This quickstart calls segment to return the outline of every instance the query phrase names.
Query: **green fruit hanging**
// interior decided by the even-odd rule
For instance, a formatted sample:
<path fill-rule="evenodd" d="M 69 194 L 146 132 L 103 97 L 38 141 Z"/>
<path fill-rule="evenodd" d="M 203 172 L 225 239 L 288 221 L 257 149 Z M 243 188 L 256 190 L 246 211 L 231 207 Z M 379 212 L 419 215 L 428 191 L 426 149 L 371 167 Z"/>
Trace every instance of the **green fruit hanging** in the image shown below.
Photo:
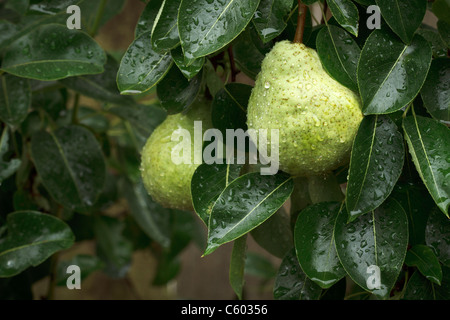
<path fill-rule="evenodd" d="M 356 94 L 330 77 L 323 68 L 316 51 L 300 43 L 295 43 L 288 41 L 281 41 L 276 44 L 263 60 L 261 71 L 257 77 L 256 82 L 249 100 L 247 122 L 249 129 L 267 129 L 269 134 L 271 129 L 279 129 L 279 159 L 280 169 L 295 176 L 312 176 L 330 171 L 348 162 L 353 141 L 363 116 L 361 112 L 360 99 Z"/>
<path fill-rule="evenodd" d="M 175 164 L 172 158 L 172 150 L 179 145 L 180 141 L 172 141 L 172 134 L 177 130 L 183 129 L 187 130 L 192 138 L 194 137 L 194 121 L 201 121 L 203 133 L 212 126 L 211 119 L 210 102 L 201 97 L 195 101 L 186 114 L 180 113 L 168 116 L 153 132 L 147 141 L 142 151 L 141 165 L 141 169 L 144 185 L 153 199 L 165 207 L 174 209 L 185 210 L 193 210 L 190 187 L 193 174 L 199 165 L 194 163 L 194 142 L 191 138 L 191 159 L 190 163 Z"/>

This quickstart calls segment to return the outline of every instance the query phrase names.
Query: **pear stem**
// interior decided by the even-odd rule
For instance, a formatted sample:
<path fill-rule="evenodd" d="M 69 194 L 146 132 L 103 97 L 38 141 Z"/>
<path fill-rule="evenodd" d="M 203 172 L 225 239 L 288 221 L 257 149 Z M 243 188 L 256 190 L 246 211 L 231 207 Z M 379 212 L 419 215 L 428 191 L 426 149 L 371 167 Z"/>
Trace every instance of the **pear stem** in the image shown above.
<path fill-rule="evenodd" d="M 307 7 L 305 4 L 303 4 L 301 0 L 298 0 L 298 14 L 297 27 L 293 42 L 296 43 L 302 43 L 303 41 L 303 37 L 305 26 Z"/>

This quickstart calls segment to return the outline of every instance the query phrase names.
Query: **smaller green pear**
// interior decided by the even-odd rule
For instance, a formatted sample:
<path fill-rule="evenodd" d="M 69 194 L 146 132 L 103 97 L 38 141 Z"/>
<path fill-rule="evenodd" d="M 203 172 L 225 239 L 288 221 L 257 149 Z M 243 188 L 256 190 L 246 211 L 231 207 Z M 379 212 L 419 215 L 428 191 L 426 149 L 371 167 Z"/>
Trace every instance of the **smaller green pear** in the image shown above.
<path fill-rule="evenodd" d="M 204 98 L 198 98 L 191 106 L 186 113 L 180 113 L 168 116 L 153 132 L 147 141 L 142 151 L 141 158 L 141 172 L 145 188 L 153 199 L 155 201 L 167 208 L 192 211 L 193 207 L 191 197 L 191 180 L 193 175 L 199 164 L 195 164 L 194 159 L 194 121 L 202 121 L 202 137 L 205 130 L 212 128 L 210 102 Z M 189 132 L 191 139 L 191 159 L 190 163 L 185 163 L 175 164 L 172 158 L 172 152 L 180 143 L 180 141 L 172 141 L 172 135 L 176 130 L 184 129 Z"/>

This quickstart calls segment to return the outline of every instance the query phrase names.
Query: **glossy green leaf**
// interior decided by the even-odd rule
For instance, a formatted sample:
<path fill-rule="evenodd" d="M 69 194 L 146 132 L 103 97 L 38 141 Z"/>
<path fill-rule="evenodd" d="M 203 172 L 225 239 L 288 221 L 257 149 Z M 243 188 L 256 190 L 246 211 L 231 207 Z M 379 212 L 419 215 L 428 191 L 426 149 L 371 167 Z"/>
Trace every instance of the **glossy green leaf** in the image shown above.
<path fill-rule="evenodd" d="M 340 28 L 332 25 L 328 25 L 328 28 L 324 28 L 318 33 L 316 41 L 317 52 L 324 68 L 332 77 L 345 86 L 356 92 L 358 91 L 357 78 L 357 66 L 361 50 L 357 44 L 347 32 Z"/>
<path fill-rule="evenodd" d="M 189 80 L 190 80 L 201 71 L 205 62 L 205 57 L 202 57 L 195 60 L 188 67 L 186 64 L 184 58 L 183 52 L 181 46 L 178 46 L 178 47 L 172 50 L 171 53 L 173 59 L 175 63 L 185 77 Z"/>
<path fill-rule="evenodd" d="M 117 77 L 117 84 L 121 94 L 138 94 L 146 92 L 159 82 L 166 74 L 170 68 L 173 62 L 170 52 L 160 53 L 155 52 L 151 45 L 151 32 L 146 32 L 134 40 L 126 52 L 121 61 Z"/>
<path fill-rule="evenodd" d="M 5 127 L 0 137 L 0 186 L 2 181 L 7 179 L 17 171 L 21 164 L 21 159 L 12 159 L 8 161 L 4 158 L 6 153 L 8 152 L 9 146 L 9 128 Z"/>
<path fill-rule="evenodd" d="M 229 278 L 230 284 L 239 300 L 243 299 L 242 298 L 243 290 L 245 281 L 244 276 L 245 265 L 247 249 L 247 235 L 244 235 L 234 241 L 230 264 L 229 273 Z"/>
<path fill-rule="evenodd" d="M 242 167 L 241 165 L 233 164 L 210 164 L 202 163 L 196 170 L 193 175 L 191 182 L 191 188 L 192 200 L 195 211 L 205 224 L 207 227 L 208 225 L 209 218 L 212 209 L 218 197 L 226 187 L 226 186 L 238 177 Z"/>
<path fill-rule="evenodd" d="M 293 182 L 291 177 L 285 174 L 280 173 L 275 175 L 261 175 L 258 171 L 241 176 L 230 183 L 220 195 L 216 201 L 210 215 L 207 246 L 204 255 L 210 254 L 221 245 L 237 238 L 250 231 L 265 221 L 279 209 L 283 205 L 290 195 L 293 189 Z"/>
<path fill-rule="evenodd" d="M 28 79 L 16 77 L 12 75 L 7 74 L 0 76 L 0 119 L 7 124 L 14 127 L 20 125 L 27 115 L 31 105 L 31 91 Z"/>
<path fill-rule="evenodd" d="M 155 203 L 149 195 L 141 181 L 137 183 L 132 183 L 127 180 L 122 183 L 122 193 L 125 197 L 128 203 L 133 218 L 148 237 L 158 242 L 162 246 L 166 248 L 170 246 L 171 237 L 170 230 L 170 210 L 162 207 L 159 204 Z"/>
<path fill-rule="evenodd" d="M 441 262 L 448 267 L 450 267 L 450 220 L 441 214 L 438 209 L 434 209 L 431 213 L 426 224 L 425 235 L 425 241 L 428 246 L 432 248 Z"/>
<path fill-rule="evenodd" d="M 143 34 L 147 32 L 151 32 L 153 28 L 155 20 L 162 5 L 163 0 L 153 0 L 148 2 L 141 14 L 136 25 L 135 32 L 135 38 L 137 38 Z"/>
<path fill-rule="evenodd" d="M 436 285 L 427 279 L 418 271 L 414 272 L 414 273 L 409 280 L 407 285 L 403 299 L 406 300 L 438 300 L 445 301 L 450 299 L 450 268 L 444 267 L 442 268 L 443 274 L 443 278 L 441 286 Z"/>
<path fill-rule="evenodd" d="M 7 215 L 7 236 L 0 240 L 0 277 L 11 277 L 20 273 L 29 267 L 39 265 L 56 252 L 70 248 L 74 242 L 74 236 L 70 228 L 64 222 L 53 216 L 39 212 L 31 211 L 18 211 Z"/>
<path fill-rule="evenodd" d="M 439 58 L 433 60 L 426 80 L 421 91 L 421 96 L 425 106 L 430 114 L 436 119 L 446 123 L 450 123 L 450 60 L 447 58 Z"/>
<path fill-rule="evenodd" d="M 381 298 L 388 298 L 400 272 L 405 258 L 408 241 L 408 221 L 405 212 L 397 201 L 390 199 L 373 211 L 360 217 L 347 224 L 347 215 L 344 209 L 339 213 L 334 230 L 336 249 L 340 260 L 344 268 L 349 275 L 359 286 Z M 372 277 L 378 278 L 379 282 L 377 287 L 377 281 L 372 282 Z M 377 266 L 379 270 L 379 278 L 374 271 Z M 372 271 L 369 267 L 374 268 Z"/>
<path fill-rule="evenodd" d="M 272 40 L 264 44 L 258 35 L 256 30 L 253 24 L 249 24 L 248 26 L 233 43 L 232 49 L 236 64 L 246 75 L 253 79 L 255 79 L 260 70 L 262 61 L 273 45 Z"/>
<path fill-rule="evenodd" d="M 274 298 L 277 300 L 318 300 L 322 291 L 322 289 L 318 285 L 308 278 L 306 274 L 302 270 L 298 262 L 294 248 L 285 255 L 282 261 L 275 279 L 274 288 Z"/>
<path fill-rule="evenodd" d="M 368 38 L 361 53 L 357 71 L 359 89 L 362 98 L 363 106 L 363 112 L 365 115 L 390 113 L 400 109 L 409 104 L 416 96 L 419 92 L 426 78 L 427 73 L 430 66 L 432 55 L 431 48 L 425 39 L 418 35 L 416 35 L 408 46 L 396 38 L 395 34 L 382 30 L 375 30 Z"/>
<path fill-rule="evenodd" d="M 179 15 L 178 20 L 178 29 L 184 54 L 187 61 L 191 61 L 195 59 L 215 52 L 227 45 L 243 31 L 252 18 L 259 4 L 259 0 L 237 1 L 239 0 L 214 0 L 210 1 L 196 0 L 182 0 L 179 12 L 184 13 Z"/>
<path fill-rule="evenodd" d="M 413 266 L 417 267 L 420 272 L 429 280 L 441 286 L 442 276 L 442 270 L 439 262 L 436 256 L 431 248 L 425 245 L 418 244 L 409 249 L 405 258 L 405 264 L 409 266 Z"/>
<path fill-rule="evenodd" d="M 422 22 L 426 11 L 426 1 L 420 0 L 376 0 L 376 2 L 379 7 L 383 17 L 391 29 L 406 43 L 410 43 L 415 32 Z"/>
<path fill-rule="evenodd" d="M 414 115 L 406 117 L 403 122 L 403 127 L 411 156 L 415 165 L 416 169 L 434 200 L 444 214 L 449 218 L 448 208 L 450 205 L 450 185 L 449 181 L 450 171 L 450 130 L 444 125 L 432 119 Z"/>
<path fill-rule="evenodd" d="M 167 75 L 157 84 L 157 94 L 162 107 L 162 108 L 166 110 L 168 114 L 174 114 L 179 113 L 189 108 L 196 98 L 200 90 L 202 82 L 202 75 L 201 73 L 192 79 L 191 80 L 187 80 L 176 66 L 172 66 Z"/>
<path fill-rule="evenodd" d="M 436 15 L 439 20 L 442 20 L 450 24 L 450 2 L 447 0 L 436 0 L 433 2 L 432 9 L 433 13 Z"/>
<path fill-rule="evenodd" d="M 70 30 L 66 26 L 54 24 L 49 24 L 40 27 L 20 38 L 10 45 L 6 51 L 2 63 L 2 69 L 7 72 L 17 76 L 41 80 L 56 80 L 79 75 L 101 73 L 106 62 L 106 55 L 102 48 L 89 36 L 84 32 L 77 30 Z"/>
<path fill-rule="evenodd" d="M 180 42 L 179 38 L 177 25 L 178 15 L 178 10 L 180 6 L 181 0 L 164 0 L 154 24 L 152 30 L 152 46 L 155 51 L 163 52 L 164 51 L 170 50 L 178 46 Z"/>
<path fill-rule="evenodd" d="M 32 137 L 31 146 L 32 157 L 39 175 L 43 184 L 56 201 L 69 208 L 75 210 L 84 210 L 88 207 L 93 205 L 103 187 L 106 172 L 104 158 L 100 146 L 92 133 L 83 127 L 71 125 L 72 126 L 62 127 L 51 133 L 43 131 L 38 132 Z"/>
<path fill-rule="evenodd" d="M 409 244 L 412 245 L 421 244 L 425 242 L 425 229 L 428 218 L 432 208 L 435 208 L 434 203 L 425 186 L 411 183 L 398 182 L 393 189 L 391 196 L 399 202 L 405 211 L 408 217 L 409 237 Z"/>
<path fill-rule="evenodd" d="M 357 7 L 349 0 L 330 0 L 327 2 L 331 12 L 338 23 L 345 29 L 353 35 L 358 36 L 359 19 L 359 15 Z"/>
<path fill-rule="evenodd" d="M 94 272 L 101 270 L 104 266 L 104 264 L 98 257 L 90 255 L 84 254 L 79 254 L 68 260 L 60 261 L 58 264 L 57 270 L 56 281 L 58 286 L 66 286 L 68 278 L 73 274 L 68 272 L 68 267 L 72 265 L 78 266 L 80 269 L 80 280 L 82 281 L 86 279 L 90 275 Z"/>
<path fill-rule="evenodd" d="M 126 96 L 121 96 L 117 88 L 117 85 L 115 80 L 118 69 L 118 63 L 110 56 L 108 56 L 107 62 L 104 68 L 104 72 L 96 75 L 87 75 L 75 77 L 70 77 L 59 81 L 63 84 L 63 85 L 86 96 L 102 101 L 122 105 L 129 105 L 134 104 L 133 98 Z"/>
<path fill-rule="evenodd" d="M 403 138 L 396 125 L 389 117 L 381 115 L 366 116 L 361 123 L 354 141 L 351 157 L 349 171 L 349 175 L 346 194 L 346 204 L 349 215 L 350 222 L 360 215 L 375 209 L 388 197 L 401 174 L 404 161 L 404 147 Z"/>
<path fill-rule="evenodd" d="M 227 129 L 235 129 L 233 130 L 241 129 L 245 131 L 247 130 L 246 120 L 247 120 L 246 114 L 248 101 L 251 94 L 252 87 L 249 85 L 238 83 L 230 83 L 225 85 L 225 87 L 217 92 L 212 103 L 212 119 L 214 128 L 220 129 L 224 137 Z"/>
<path fill-rule="evenodd" d="M 293 246 L 293 236 L 290 216 L 283 206 L 280 209 L 263 223 L 251 231 L 251 235 L 257 244 L 273 255 L 281 259 L 282 259 Z"/>
<path fill-rule="evenodd" d="M 291 10 L 293 4 L 293 0 L 261 0 L 252 20 L 260 37 L 263 41 L 265 43 L 273 39 L 282 33 L 287 24 L 286 19 Z"/>
<path fill-rule="evenodd" d="M 338 202 L 321 202 L 308 207 L 300 212 L 295 225 L 294 234 L 296 253 L 299 262 L 302 269 L 309 278 L 323 288 L 329 288 L 346 275 L 346 273 L 341 264 L 336 252 L 333 230 L 340 210 L 346 206 Z"/>
<path fill-rule="evenodd" d="M 268 257 L 261 254 L 249 251 L 247 254 L 245 264 L 245 274 L 250 275 L 264 279 L 271 280 L 276 276 L 277 270 L 272 260 Z"/>

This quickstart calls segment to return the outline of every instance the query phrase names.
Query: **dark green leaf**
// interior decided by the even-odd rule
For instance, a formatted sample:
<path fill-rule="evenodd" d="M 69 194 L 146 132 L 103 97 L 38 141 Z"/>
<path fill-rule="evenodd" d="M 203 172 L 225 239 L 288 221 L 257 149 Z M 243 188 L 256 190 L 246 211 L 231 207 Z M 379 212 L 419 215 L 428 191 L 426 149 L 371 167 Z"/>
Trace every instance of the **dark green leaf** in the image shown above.
<path fill-rule="evenodd" d="M 442 20 L 450 24 L 450 4 L 448 0 L 437 0 L 433 2 L 432 9 L 433 13 L 436 15 L 439 20 Z"/>
<path fill-rule="evenodd" d="M 408 221 L 405 212 L 397 201 L 392 199 L 385 202 L 375 210 L 367 214 L 360 216 L 354 221 L 347 223 L 347 215 L 344 209 L 339 213 L 334 230 L 336 249 L 340 260 L 345 270 L 359 286 L 382 298 L 388 298 L 400 272 L 405 258 L 408 241 Z M 372 282 L 373 272 L 369 267 L 379 268 L 379 286 Z"/>
<path fill-rule="evenodd" d="M 407 253 L 405 259 L 405 264 L 409 266 L 413 266 L 417 267 L 420 272 L 429 280 L 441 286 L 442 276 L 442 270 L 439 262 L 436 256 L 431 248 L 425 245 L 418 244 L 412 247 Z"/>
<path fill-rule="evenodd" d="M 425 240 L 427 245 L 432 248 L 441 262 L 448 267 L 450 267 L 450 220 L 445 217 L 437 209 L 432 211 L 430 215 L 426 224 L 425 235 Z"/>
<path fill-rule="evenodd" d="M 69 0 L 42 0 L 40 1 L 32 0 L 29 7 L 29 11 L 31 12 L 35 12 L 43 14 L 50 14 L 50 15 L 58 13 L 64 10 L 69 6 L 75 4 L 75 5 L 79 5 L 84 1 L 82 0 L 75 0 L 77 1 Z"/>
<path fill-rule="evenodd" d="M 62 127 L 51 133 L 43 131 L 36 133 L 32 138 L 31 145 L 32 157 L 39 175 L 43 184 L 56 201 L 71 209 L 75 209 L 84 210 L 88 207 L 93 205 L 103 187 L 106 172 L 104 158 L 100 147 L 94 135 L 89 131 L 83 127 L 73 126 Z"/>
<path fill-rule="evenodd" d="M 428 111 L 435 119 L 443 121 L 445 123 L 450 123 L 450 60 L 447 58 L 439 58 L 433 60 L 426 80 L 421 90 L 421 94 L 424 104 Z"/>
<path fill-rule="evenodd" d="M 151 32 L 146 32 L 135 39 L 126 52 L 121 61 L 117 77 L 117 84 L 121 94 L 139 94 L 148 91 L 164 77 L 172 65 L 172 59 L 170 52 L 160 53 L 155 52 L 151 45 Z"/>
<path fill-rule="evenodd" d="M 16 25 L 8 21 L 4 20 L 0 20 L 0 51 L 3 51 L 4 48 L 6 48 L 7 44 L 14 36 L 19 30 L 19 26 Z"/>
<path fill-rule="evenodd" d="M 202 57 L 193 61 L 188 67 L 185 63 L 184 56 L 181 46 L 178 46 L 178 47 L 172 50 L 171 53 L 173 59 L 175 63 L 185 77 L 189 80 L 191 80 L 194 76 L 198 74 L 203 67 L 203 66 L 205 62 L 205 57 Z"/>
<path fill-rule="evenodd" d="M 192 79 L 188 81 L 177 66 L 172 66 L 170 70 L 164 78 L 157 84 L 157 94 L 162 107 L 166 110 L 168 114 L 175 114 L 186 110 L 195 100 L 200 90 L 202 82 L 202 75 L 201 73 Z"/>
<path fill-rule="evenodd" d="M 426 11 L 426 1 L 420 0 L 375 0 L 380 9 L 382 16 L 393 31 L 406 43 L 410 43 L 415 32 L 422 22 Z"/>
<path fill-rule="evenodd" d="M 317 52 L 324 68 L 332 77 L 342 84 L 354 91 L 358 91 L 357 78 L 357 66 L 360 55 L 360 48 L 350 35 L 347 32 L 340 28 L 332 25 L 328 25 L 328 28 L 323 28 L 318 35 L 316 41 Z"/>
<path fill-rule="evenodd" d="M 322 291 L 320 287 L 308 278 L 306 274 L 302 270 L 298 262 L 294 249 L 292 249 L 285 256 L 282 261 L 275 279 L 274 290 L 274 298 L 277 300 L 318 300 Z"/>
<path fill-rule="evenodd" d="M 93 34 L 96 31 L 113 17 L 121 12 L 125 4 L 126 0 L 107 0 L 107 3 L 102 7 L 102 0 L 84 0 L 79 4 L 81 15 L 82 29 L 87 31 L 89 34 Z M 99 12 L 102 16 L 97 21 Z M 69 5 L 66 6 L 61 9 L 65 10 Z"/>
<path fill-rule="evenodd" d="M 135 105 L 131 106 L 114 106 L 108 109 L 108 111 L 124 120 L 130 124 L 128 127 L 136 137 L 138 145 L 136 147 L 139 152 L 153 131 L 167 116 L 166 112 L 160 107 L 153 105 Z"/>
<path fill-rule="evenodd" d="M 25 14 L 28 9 L 29 4 L 29 0 L 17 0 L 13 1 L 7 1 L 5 8 L 14 10 L 15 11 L 21 15 Z"/>
<path fill-rule="evenodd" d="M 212 114 L 213 126 L 221 131 L 224 137 L 227 129 L 235 129 L 233 130 L 241 129 L 245 131 L 247 130 L 246 118 L 247 105 L 252 89 L 253 88 L 249 85 L 238 83 L 230 83 L 225 85 L 225 87 L 217 92 L 212 103 Z"/>
<path fill-rule="evenodd" d="M 358 10 L 356 6 L 349 0 L 329 0 L 328 2 L 329 8 L 333 16 L 340 25 L 349 32 L 354 35 L 358 37 L 359 15 Z"/>
<path fill-rule="evenodd" d="M 422 36 L 430 45 L 432 50 L 433 58 L 443 57 L 447 57 L 447 50 L 448 50 L 447 46 L 436 29 L 432 28 L 427 25 L 423 24 L 416 32 L 418 34 Z"/>
<path fill-rule="evenodd" d="M 421 244 L 425 242 L 425 229 L 429 214 L 432 208 L 435 208 L 433 200 L 426 190 L 425 186 L 415 184 L 398 182 L 393 189 L 391 196 L 397 200 L 402 206 L 408 216 L 409 236 L 409 244 L 412 245 Z"/>
<path fill-rule="evenodd" d="M 192 200 L 195 211 L 205 224 L 207 227 L 208 225 L 209 218 L 212 209 L 218 197 L 226 187 L 226 186 L 238 177 L 242 167 L 241 165 L 233 164 L 209 164 L 203 163 L 195 171 L 191 181 L 191 186 Z"/>
<path fill-rule="evenodd" d="M 257 253 L 251 252 L 247 252 L 245 263 L 245 274 L 269 280 L 274 278 L 277 272 L 277 270 L 272 262 L 270 258 Z"/>
<path fill-rule="evenodd" d="M 57 80 L 72 76 L 101 73 L 106 62 L 106 55 L 102 48 L 90 37 L 84 32 L 77 30 L 69 30 L 66 26 L 54 24 L 49 24 L 40 27 L 22 37 L 10 45 L 5 53 L 1 68 L 7 72 L 18 76 L 40 80 Z"/>
<path fill-rule="evenodd" d="M 261 69 L 261 65 L 266 53 L 268 53 L 273 45 L 273 42 L 263 43 L 253 25 L 254 24 L 249 24 L 248 26 L 233 43 L 233 52 L 236 64 L 243 72 L 254 80 Z"/>
<path fill-rule="evenodd" d="M 8 150 L 9 146 L 8 141 L 9 143 L 9 128 L 5 127 L 0 137 L 0 184 L 12 175 L 17 171 L 21 164 L 21 159 L 12 159 L 9 161 L 5 161 L 4 157 Z"/>
<path fill-rule="evenodd" d="M 180 10 L 183 14 L 179 16 L 178 23 L 178 29 L 185 57 L 187 61 L 192 61 L 197 58 L 213 53 L 224 47 L 241 33 L 252 18 L 259 4 L 259 0 L 237 1 L 239 0 L 214 0 L 206 2 L 202 0 L 182 0 Z"/>
<path fill-rule="evenodd" d="M 406 117 L 403 122 L 403 126 L 410 153 L 417 170 L 431 195 L 438 206 L 445 215 L 449 218 L 448 209 L 450 202 L 450 184 L 449 182 L 450 168 L 449 164 L 450 160 L 450 130 L 444 125 L 432 119 L 414 115 Z"/>
<path fill-rule="evenodd" d="M 291 177 L 281 173 L 274 175 L 261 175 L 258 171 L 241 176 L 230 183 L 220 195 L 216 201 L 210 216 L 208 234 L 208 243 L 204 255 L 209 254 L 221 245 L 237 238 L 250 231 L 262 223 L 278 210 L 289 197 L 293 189 L 293 182 Z"/>
<path fill-rule="evenodd" d="M 157 51 L 165 51 L 170 50 L 176 47 L 180 42 L 179 38 L 177 25 L 178 15 L 178 10 L 180 6 L 181 0 L 164 0 L 154 24 L 152 30 L 152 47 Z"/>
<path fill-rule="evenodd" d="M 108 56 L 108 60 L 104 68 L 104 72 L 97 75 L 91 75 L 72 77 L 61 80 L 63 85 L 84 95 L 101 101 L 122 105 L 129 105 L 135 103 L 131 97 L 121 96 L 117 88 L 116 80 L 115 82 L 118 69 L 118 63 L 110 56 Z"/>
<path fill-rule="evenodd" d="M 229 278 L 230 284 L 237 296 L 240 301 L 242 298 L 243 291 L 245 279 L 244 278 L 244 273 L 246 257 L 247 249 L 247 245 L 246 241 L 247 239 L 247 235 L 244 235 L 234 241 L 233 250 L 232 250 L 230 266 L 229 271 Z"/>
<path fill-rule="evenodd" d="M 291 226 L 290 216 L 282 206 L 279 210 L 263 223 L 259 226 L 251 231 L 251 235 L 258 245 L 265 249 L 271 254 L 281 259 L 282 259 L 293 246 L 293 236 Z"/>
<path fill-rule="evenodd" d="M 344 198 L 341 188 L 337 180 L 337 177 L 333 174 L 325 174 L 321 175 L 316 175 L 307 177 L 308 189 L 308 194 L 310 199 L 312 203 L 317 203 L 321 202 L 334 201 L 339 202 L 343 200 Z"/>
<path fill-rule="evenodd" d="M 71 274 L 67 272 L 68 267 L 72 265 L 78 266 L 80 269 L 80 280 L 82 281 L 95 271 L 101 270 L 104 266 L 104 264 L 98 257 L 90 255 L 83 254 L 79 254 L 68 260 L 61 261 L 58 263 L 56 281 L 58 286 L 66 286 L 67 280 Z"/>
<path fill-rule="evenodd" d="M 431 62 L 432 54 L 430 46 L 425 39 L 418 35 L 413 38 L 411 44 L 407 45 L 400 41 L 391 33 L 381 30 L 374 30 L 368 39 L 363 49 L 362 49 L 357 71 L 359 88 L 363 104 L 363 113 L 367 115 L 370 114 L 382 114 L 394 112 L 409 104 L 419 92 L 425 80 Z"/>
<path fill-rule="evenodd" d="M 418 271 L 413 274 L 409 280 L 405 291 L 404 298 L 406 300 L 442 300 L 442 301 L 450 299 L 450 268 L 444 267 L 442 268 L 443 274 L 442 286 L 438 286 L 427 279 Z"/>
<path fill-rule="evenodd" d="M 446 45 L 448 47 L 450 47 L 450 22 L 447 22 L 443 20 L 439 20 L 437 23 L 438 31 L 440 35 L 442 40 Z"/>
<path fill-rule="evenodd" d="M 7 215 L 7 237 L 0 240 L 0 277 L 10 277 L 20 273 L 30 266 L 36 266 L 40 264 L 53 254 L 58 251 L 70 248 L 74 242 L 74 235 L 68 226 L 62 221 L 53 216 L 33 211 L 19 211 Z"/>
<path fill-rule="evenodd" d="M 169 247 L 170 243 L 170 210 L 162 207 L 151 199 L 144 187 L 141 181 L 134 184 L 125 179 L 122 185 L 122 193 L 124 194 L 130 208 L 131 214 L 139 226 L 145 233 L 150 238 L 158 242 L 164 247 Z"/>
<path fill-rule="evenodd" d="M 163 0 L 153 0 L 148 2 L 141 15 L 136 26 L 135 33 L 135 38 L 137 38 L 143 34 L 152 31 L 154 23 L 163 2 Z"/>
<path fill-rule="evenodd" d="M 376 115 L 365 117 L 361 123 L 354 141 L 350 163 L 349 174 L 346 197 L 346 204 L 349 215 L 350 222 L 360 215 L 375 209 L 388 197 L 401 174 L 404 161 L 404 147 L 403 138 L 394 122 L 388 116 Z"/>
<path fill-rule="evenodd" d="M 105 267 L 104 271 L 111 276 L 120 278 L 126 275 L 131 264 L 132 254 L 133 249 L 132 244 L 129 240 L 124 237 L 123 233 L 125 225 L 123 221 L 105 216 L 97 216 L 94 222 L 94 230 L 97 241 L 97 254 L 105 263 Z"/>
<path fill-rule="evenodd" d="M 334 242 L 334 235 L 333 231 L 339 211 L 343 208 L 345 213 L 345 206 L 338 202 L 321 202 L 308 207 L 300 212 L 295 225 L 294 234 L 294 238 L 297 258 L 303 271 L 306 273 L 309 278 L 323 288 L 329 288 L 341 279 L 346 274 L 338 258 Z"/>
<path fill-rule="evenodd" d="M 6 74 L 1 76 L 0 77 L 0 119 L 7 124 L 14 127 L 19 126 L 23 120 L 25 120 L 31 105 L 31 93 L 29 81 L 25 79 Z"/>
<path fill-rule="evenodd" d="M 286 18 L 290 12 L 293 5 L 293 0 L 261 0 L 259 5 L 255 13 L 253 18 L 253 22 L 260 37 L 263 41 L 265 43 L 271 40 L 279 35 L 283 31 L 286 26 Z"/>

